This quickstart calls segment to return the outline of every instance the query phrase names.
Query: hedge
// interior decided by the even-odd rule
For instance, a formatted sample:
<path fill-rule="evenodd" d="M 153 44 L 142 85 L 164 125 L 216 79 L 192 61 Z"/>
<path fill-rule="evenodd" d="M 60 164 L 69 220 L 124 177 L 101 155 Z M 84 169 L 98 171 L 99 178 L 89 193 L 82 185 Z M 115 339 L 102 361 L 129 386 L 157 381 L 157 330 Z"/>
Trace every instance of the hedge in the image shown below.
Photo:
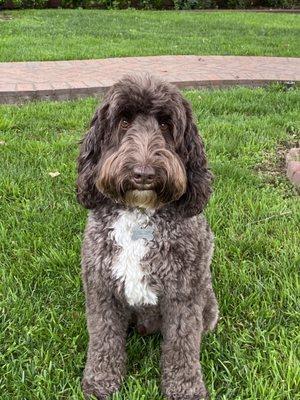
<path fill-rule="evenodd" d="M 298 0 L 0 0 L 0 9 L 31 8 L 76 8 L 80 7 L 84 8 L 115 9 L 124 9 L 128 8 L 143 9 L 175 9 L 179 10 L 200 9 L 232 9 L 267 8 L 294 8 L 298 5 Z"/>

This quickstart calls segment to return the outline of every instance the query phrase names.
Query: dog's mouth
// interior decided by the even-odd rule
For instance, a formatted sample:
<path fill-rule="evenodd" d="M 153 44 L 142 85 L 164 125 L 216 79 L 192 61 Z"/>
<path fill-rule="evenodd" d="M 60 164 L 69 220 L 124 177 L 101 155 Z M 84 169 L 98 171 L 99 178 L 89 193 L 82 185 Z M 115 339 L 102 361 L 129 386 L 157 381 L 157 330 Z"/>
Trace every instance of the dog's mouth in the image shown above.
<path fill-rule="evenodd" d="M 153 209 L 158 207 L 159 203 L 158 198 L 156 191 L 152 189 L 147 189 L 144 184 L 141 189 L 138 189 L 128 190 L 125 195 L 125 203 L 130 206 L 132 207 L 151 208 Z"/>
<path fill-rule="evenodd" d="M 132 189 L 138 191 L 155 191 L 155 185 L 153 183 L 145 184 L 140 184 L 134 183 Z"/>

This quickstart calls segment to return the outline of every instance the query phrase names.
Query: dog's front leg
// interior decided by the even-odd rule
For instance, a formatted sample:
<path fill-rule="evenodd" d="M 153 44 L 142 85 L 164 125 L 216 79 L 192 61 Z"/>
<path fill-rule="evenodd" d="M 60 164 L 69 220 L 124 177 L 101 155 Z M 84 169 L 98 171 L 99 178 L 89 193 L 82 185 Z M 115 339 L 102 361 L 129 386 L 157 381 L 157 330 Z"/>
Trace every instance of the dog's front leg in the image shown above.
<path fill-rule="evenodd" d="M 162 353 L 162 388 L 164 393 L 168 400 L 195 400 L 206 399 L 208 395 L 203 382 L 199 358 L 200 346 L 202 327 L 202 308 L 198 305 L 189 300 L 184 299 L 178 300 L 170 300 L 166 299 L 162 304 L 162 332 L 163 336 Z"/>
<path fill-rule="evenodd" d="M 85 398 L 89 398 L 92 394 L 98 399 L 102 400 L 106 399 L 113 393 L 118 390 L 125 372 L 126 357 L 125 348 L 127 324 L 128 320 L 126 312 L 121 305 L 113 298 L 100 298 L 94 293 L 87 292 L 87 317 L 89 336 L 89 342 L 87 360 L 82 385 Z"/>

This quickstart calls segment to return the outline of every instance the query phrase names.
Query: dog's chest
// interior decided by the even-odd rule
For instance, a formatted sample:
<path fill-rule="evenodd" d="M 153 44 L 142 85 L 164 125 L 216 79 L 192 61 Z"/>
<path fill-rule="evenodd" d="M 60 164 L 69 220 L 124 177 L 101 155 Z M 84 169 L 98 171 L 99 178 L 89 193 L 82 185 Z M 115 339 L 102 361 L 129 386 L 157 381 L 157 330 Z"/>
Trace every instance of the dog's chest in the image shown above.
<path fill-rule="evenodd" d="M 121 211 L 113 225 L 113 236 L 115 241 L 119 248 L 119 251 L 113 263 L 112 271 L 113 277 L 123 284 L 125 296 L 129 305 L 138 306 L 149 304 L 154 306 L 157 302 L 157 295 L 149 285 L 147 277 L 150 271 L 147 268 L 147 264 L 142 261 L 150 249 L 151 242 L 154 238 L 154 227 L 150 222 L 149 216 L 138 210 L 132 211 Z"/>

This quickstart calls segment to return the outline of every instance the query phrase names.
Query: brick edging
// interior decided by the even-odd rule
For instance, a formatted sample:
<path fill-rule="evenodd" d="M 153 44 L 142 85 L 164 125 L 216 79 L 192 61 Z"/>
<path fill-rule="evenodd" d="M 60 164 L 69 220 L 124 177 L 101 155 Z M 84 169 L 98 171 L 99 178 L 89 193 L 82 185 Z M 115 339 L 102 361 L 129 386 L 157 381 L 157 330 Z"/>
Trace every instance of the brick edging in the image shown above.
<path fill-rule="evenodd" d="M 29 101 L 45 101 L 49 100 L 54 101 L 62 101 L 80 99 L 88 97 L 92 97 L 101 98 L 110 87 L 111 86 L 101 86 L 97 87 L 88 87 L 64 89 L 19 91 L 13 92 L 14 91 L 0 92 L 0 104 L 20 104 Z M 275 82 L 272 80 L 239 80 L 241 81 L 234 80 L 230 81 L 228 80 L 220 81 L 215 82 L 209 81 L 194 81 L 180 82 L 172 81 L 171 83 L 182 89 L 216 89 L 233 87 L 237 86 L 250 87 L 254 88 L 267 86 Z M 282 80 L 276 82 L 285 84 L 287 86 L 296 84 L 298 83 Z"/>

